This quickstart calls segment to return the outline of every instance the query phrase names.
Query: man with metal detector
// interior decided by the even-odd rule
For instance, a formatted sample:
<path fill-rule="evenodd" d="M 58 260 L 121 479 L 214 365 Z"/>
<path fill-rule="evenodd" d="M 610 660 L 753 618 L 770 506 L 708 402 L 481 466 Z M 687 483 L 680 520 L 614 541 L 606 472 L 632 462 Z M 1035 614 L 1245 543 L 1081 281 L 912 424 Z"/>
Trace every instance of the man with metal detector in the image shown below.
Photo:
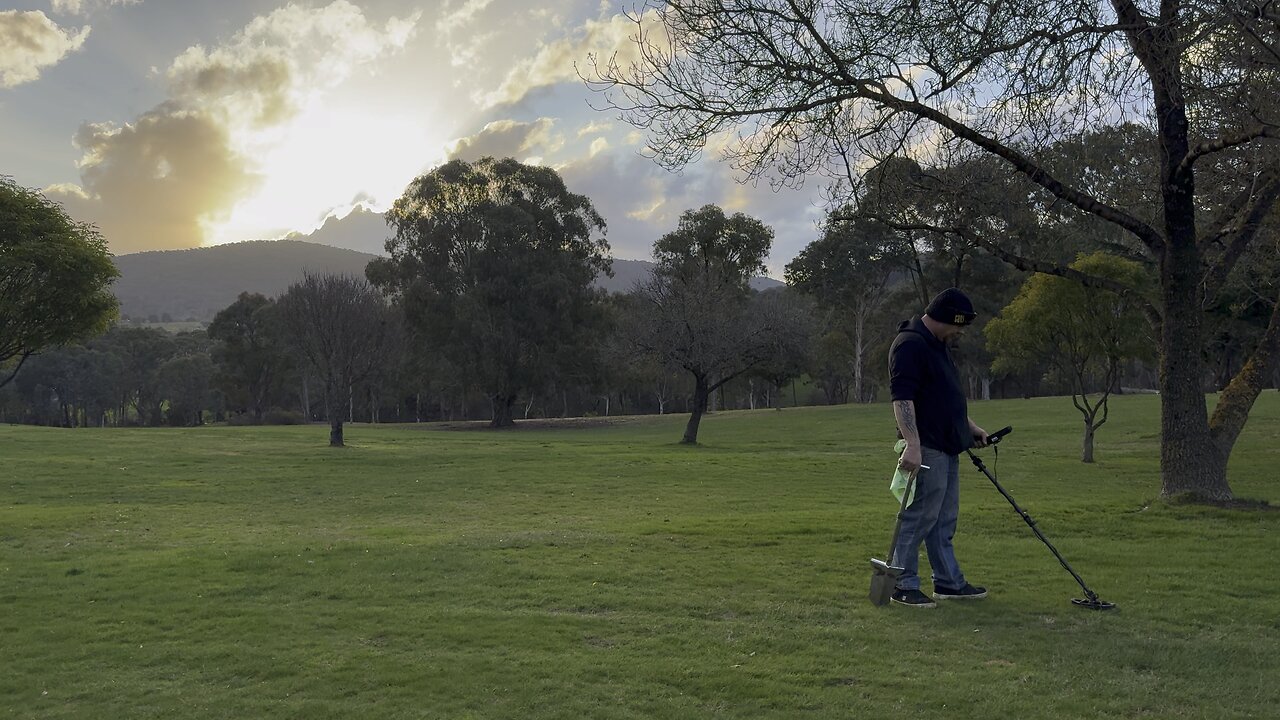
<path fill-rule="evenodd" d="M 907 444 L 898 463 L 905 473 L 915 472 L 915 497 L 903 506 L 889 564 L 900 569 L 891 598 L 893 603 L 916 608 L 934 608 L 937 600 L 986 598 L 986 589 L 968 584 L 956 558 L 952 542 L 959 514 L 959 455 L 970 448 L 986 446 L 988 434 L 967 416 L 967 401 L 950 350 L 977 315 L 969 298 L 957 288 L 946 289 L 933 298 L 923 315 L 901 323 L 889 354 L 890 392 L 899 433 Z M 921 592 L 918 572 L 920 543 L 924 542 L 933 574 L 933 599 Z"/>

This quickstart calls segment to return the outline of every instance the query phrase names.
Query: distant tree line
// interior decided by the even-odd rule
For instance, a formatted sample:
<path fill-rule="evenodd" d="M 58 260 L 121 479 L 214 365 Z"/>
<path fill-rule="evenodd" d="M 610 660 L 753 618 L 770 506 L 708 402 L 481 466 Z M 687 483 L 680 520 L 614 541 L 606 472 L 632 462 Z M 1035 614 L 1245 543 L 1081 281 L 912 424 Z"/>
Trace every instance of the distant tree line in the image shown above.
<path fill-rule="evenodd" d="M 1107 418 L 1107 397 L 1128 388 L 1155 388 L 1154 343 L 1137 302 L 1107 290 L 1016 269 L 960 235 L 908 229 L 867 216 L 866 207 L 897 216 L 960 212 L 922 184 L 935 171 L 910 163 L 886 164 L 870 174 L 858 214 L 846 206 L 832 210 L 812 241 L 786 268 L 787 287 L 762 292 L 749 289 L 747 279 L 762 272 L 774 235 L 760 220 L 711 205 L 686 211 L 674 229 L 654 242 L 655 273 L 628 293 L 607 294 L 591 284 L 610 264 L 603 219 L 550 169 L 486 158 L 473 164 L 455 160 L 415 180 L 388 214 L 390 256 L 370 263 L 366 277 L 308 274 L 278 297 L 244 293 L 201 332 L 172 333 L 129 325 L 115 326 L 102 335 L 29 353 L 14 381 L 0 390 L 0 421 L 74 427 L 328 422 L 331 445 L 342 445 L 344 423 L 484 420 L 504 428 L 522 419 L 688 412 L 683 442 L 696 443 L 702 416 L 715 410 L 884 400 L 887 380 L 884 360 L 898 321 L 918 313 L 933 294 L 949 286 L 964 287 L 979 305 L 979 321 L 955 352 L 971 398 L 1070 394 L 1085 423 L 1082 460 L 1093 460 L 1093 436 Z M 1233 277 L 1239 302 L 1217 308 L 1220 330 L 1204 348 L 1211 369 L 1202 380 L 1205 390 L 1217 389 L 1262 335 L 1268 310 L 1262 289 L 1276 278 L 1276 263 L 1260 258 Z M 1084 272 L 1141 287 L 1156 270 L 1116 250 L 1112 237 L 1067 226 L 1057 239 L 1060 258 Z M 988 168 L 977 160 L 965 172 L 986 181 Z"/>

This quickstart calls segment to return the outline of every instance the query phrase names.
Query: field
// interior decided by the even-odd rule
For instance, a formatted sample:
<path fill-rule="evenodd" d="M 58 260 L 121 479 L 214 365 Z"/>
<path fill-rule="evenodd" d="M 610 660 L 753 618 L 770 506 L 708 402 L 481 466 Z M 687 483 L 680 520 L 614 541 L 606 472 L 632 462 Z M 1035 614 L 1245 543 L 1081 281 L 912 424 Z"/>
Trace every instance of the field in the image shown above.
<path fill-rule="evenodd" d="M 886 405 L 716 413 L 703 422 L 699 448 L 677 446 L 685 416 L 492 431 L 429 426 L 347 426 L 348 449 L 329 450 L 326 427 L 66 430 L 0 427 L 0 717 L 9 718 L 1132 718 L 1273 718 L 1280 714 L 1280 512 L 1196 507 L 1158 502 L 1157 396 L 1114 397 L 1110 422 L 1099 431 L 1096 465 L 1079 463 L 1080 417 L 1064 397 L 974 403 L 971 414 L 989 430 L 1013 424 L 995 465 L 1000 479 L 1096 592 L 1120 608 L 1104 614 L 1071 606 L 1080 589 L 980 473 L 965 461 L 958 552 L 970 580 L 991 588 L 991 598 L 924 611 L 868 604 L 869 557 L 884 557 L 896 507 L 887 487 L 894 460 L 891 412 Z M 1261 397 L 1232 458 L 1231 481 L 1237 495 L 1280 504 L 1280 392 Z"/>

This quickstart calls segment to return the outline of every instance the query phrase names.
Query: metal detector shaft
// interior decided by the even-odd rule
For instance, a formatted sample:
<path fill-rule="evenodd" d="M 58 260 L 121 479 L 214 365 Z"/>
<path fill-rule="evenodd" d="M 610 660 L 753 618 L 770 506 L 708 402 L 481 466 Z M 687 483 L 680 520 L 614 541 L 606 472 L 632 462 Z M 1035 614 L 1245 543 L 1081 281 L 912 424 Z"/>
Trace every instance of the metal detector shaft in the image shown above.
<path fill-rule="evenodd" d="M 994 475 L 990 473 L 981 459 L 971 450 L 966 450 L 970 458 L 979 471 L 983 473 L 1012 506 L 1017 513 L 1021 516 L 1034 533 L 1049 549 L 1065 569 L 1070 573 L 1083 590 L 1089 600 L 1096 603 L 1100 602 L 1096 594 L 1089 588 L 1081 577 L 1070 565 L 1060 553 L 1038 528 L 1035 520 L 1017 504 L 1013 497 L 1000 485 Z"/>

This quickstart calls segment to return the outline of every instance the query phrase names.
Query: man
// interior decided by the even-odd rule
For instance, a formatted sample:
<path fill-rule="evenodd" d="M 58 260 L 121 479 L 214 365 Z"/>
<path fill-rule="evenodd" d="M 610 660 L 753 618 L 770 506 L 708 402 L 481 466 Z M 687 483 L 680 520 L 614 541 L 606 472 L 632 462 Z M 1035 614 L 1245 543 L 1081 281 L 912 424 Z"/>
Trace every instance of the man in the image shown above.
<path fill-rule="evenodd" d="M 968 417 L 966 400 L 957 369 L 948 351 L 977 316 L 970 299 L 958 289 L 952 287 L 938 294 L 927 307 L 924 316 L 902 322 L 889 354 L 890 390 L 897 427 L 907 445 L 898 464 L 907 472 L 918 469 L 914 499 L 904 512 L 891 564 L 904 569 L 897 581 L 892 602 L 911 607 L 936 608 L 936 600 L 985 598 L 986 589 L 968 584 L 956 559 L 952 542 L 957 524 L 959 508 L 959 454 L 972 446 L 983 447 L 987 442 L 987 433 Z M 933 599 L 921 592 L 918 571 L 920 542 L 924 542 L 933 574 Z"/>

